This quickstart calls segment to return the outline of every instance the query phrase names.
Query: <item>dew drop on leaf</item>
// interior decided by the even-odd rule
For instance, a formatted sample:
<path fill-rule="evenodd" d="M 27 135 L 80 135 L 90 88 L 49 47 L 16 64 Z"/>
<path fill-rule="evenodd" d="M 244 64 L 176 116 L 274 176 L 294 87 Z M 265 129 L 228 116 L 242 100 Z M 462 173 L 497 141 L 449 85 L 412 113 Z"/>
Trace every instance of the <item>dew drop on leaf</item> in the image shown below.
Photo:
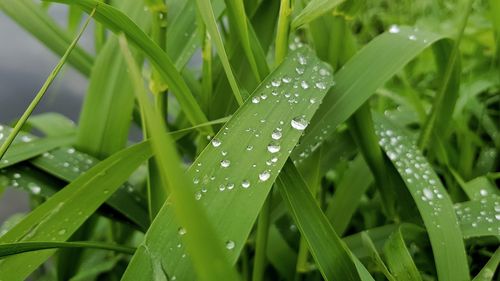
<path fill-rule="evenodd" d="M 291 126 L 295 129 L 301 131 L 305 130 L 308 125 L 308 121 L 302 117 L 296 117 L 291 120 Z"/>

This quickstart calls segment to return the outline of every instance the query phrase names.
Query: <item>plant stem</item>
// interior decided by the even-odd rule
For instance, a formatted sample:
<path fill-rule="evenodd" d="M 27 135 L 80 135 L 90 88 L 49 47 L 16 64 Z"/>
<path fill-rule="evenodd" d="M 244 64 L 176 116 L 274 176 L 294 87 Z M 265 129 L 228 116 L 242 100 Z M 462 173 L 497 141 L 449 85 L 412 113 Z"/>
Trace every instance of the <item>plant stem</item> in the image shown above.
<path fill-rule="evenodd" d="M 81 29 L 68 48 L 61 59 L 50 74 L 47 79 L 30 104 L 18 121 L 12 131 L 9 135 L 5 141 L 0 147 L 0 160 L 1 160 L 19 132 L 43 97 L 55 78 L 61 70 L 72 51 L 74 49 L 94 14 L 96 9 L 94 8 L 85 22 Z"/>
<path fill-rule="evenodd" d="M 166 51 L 167 18 L 167 10 L 166 5 L 164 1 L 159 1 L 153 6 L 151 6 L 152 18 L 152 32 L 151 30 L 152 37 L 156 44 L 164 51 Z M 151 87 L 153 94 L 154 92 L 156 106 L 160 113 L 162 117 L 166 119 L 167 115 L 167 91 L 168 87 L 159 74 L 154 68 L 151 79 Z"/>
<path fill-rule="evenodd" d="M 259 281 L 263 280 L 264 273 L 267 260 L 266 259 L 267 242 L 268 238 L 270 218 L 272 195 L 272 189 L 264 203 L 264 204 L 260 213 L 257 228 L 256 245 L 256 249 L 254 259 L 254 265 L 252 275 L 252 281 Z"/>
<path fill-rule="evenodd" d="M 290 0 L 281 0 L 280 5 L 279 17 L 278 19 L 276 40 L 275 47 L 275 67 L 277 67 L 283 60 L 286 55 L 288 48 L 289 29 L 290 21 L 290 17 L 292 10 L 290 4 Z"/>

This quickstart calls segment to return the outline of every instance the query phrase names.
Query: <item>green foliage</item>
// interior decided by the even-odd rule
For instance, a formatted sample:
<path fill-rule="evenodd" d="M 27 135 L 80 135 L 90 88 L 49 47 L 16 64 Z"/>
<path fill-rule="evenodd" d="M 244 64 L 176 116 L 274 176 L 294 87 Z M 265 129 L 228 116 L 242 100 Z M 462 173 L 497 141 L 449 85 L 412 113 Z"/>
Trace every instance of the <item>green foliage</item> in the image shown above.
<path fill-rule="evenodd" d="M 0 0 L 0 10 L 62 59 L 19 120 L 0 120 L 0 191 L 10 187 L 27 193 L 31 209 L 6 220 L 0 228 L 0 280 L 227 280 L 257 281 L 280 280 L 415 280 L 434 281 L 497 280 L 500 257 L 499 127 L 500 105 L 498 1 L 430 1 L 348 0 L 344 1 L 174 0 L 48 0 L 41 4 L 31 0 Z M 78 70 L 88 79 L 88 87 L 77 124 L 54 112 L 30 116 L 65 62 Z M 87 14 L 93 19 L 95 56 L 78 47 L 78 28 Z M 67 7 L 67 23 L 59 24 L 51 17 L 51 5 Z M 129 139 L 133 127 L 142 133 L 142 142 Z"/>

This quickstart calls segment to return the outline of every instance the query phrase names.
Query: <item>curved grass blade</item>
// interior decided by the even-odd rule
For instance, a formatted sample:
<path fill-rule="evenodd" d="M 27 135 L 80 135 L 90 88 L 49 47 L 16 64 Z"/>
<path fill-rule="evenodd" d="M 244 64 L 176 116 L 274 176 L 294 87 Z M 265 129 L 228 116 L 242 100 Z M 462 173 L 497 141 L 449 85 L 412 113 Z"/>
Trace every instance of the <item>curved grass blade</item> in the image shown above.
<path fill-rule="evenodd" d="M 128 49 L 125 37 L 120 36 L 120 46 L 126 60 L 137 98 L 144 112 L 147 126 L 151 135 L 150 141 L 161 176 L 161 181 L 169 189 L 171 196 L 164 206 L 173 205 L 176 217 L 182 225 L 183 239 L 186 243 L 191 258 L 200 280 L 221 280 L 226 279 L 235 281 L 239 279 L 237 272 L 230 264 L 223 253 L 222 244 L 212 229 L 212 225 L 207 221 L 202 209 L 196 203 L 190 191 L 186 188 L 190 185 L 180 166 L 181 161 L 177 154 L 173 139 L 162 133 L 166 128 L 160 113 L 154 109 L 147 96 L 139 69 Z M 151 259 L 155 262 L 156 257 L 152 255 Z"/>
<path fill-rule="evenodd" d="M 461 227 L 464 239 L 487 236 L 497 236 L 500 240 L 500 197 L 493 194 L 485 195 L 480 199 L 455 204 L 455 211 Z"/>
<path fill-rule="evenodd" d="M 405 183 L 417 206 L 429 236 L 434 255 L 437 272 L 440 280 L 469 280 L 468 265 L 462 236 L 459 223 L 454 211 L 451 199 L 438 177 L 410 137 L 401 129 L 392 124 L 381 116 L 375 114 L 376 132 L 380 139 L 379 143 L 384 150 L 387 156 L 392 162 Z"/>
<path fill-rule="evenodd" d="M 30 213 L 21 221 L 0 238 L 0 243 L 29 242 L 51 241 L 60 242 L 67 240 L 97 209 L 105 201 L 112 195 L 136 168 L 151 156 L 151 151 L 148 143 L 142 143 L 125 149 L 101 162 L 54 195 Z M 52 250 L 39 252 L 33 252 L 7 258 L 0 262 L 0 279 L 7 280 L 23 280 L 41 264 L 55 252 Z"/>
<path fill-rule="evenodd" d="M 314 0 L 309 2 L 305 8 L 294 18 L 291 24 L 293 30 L 316 19 L 317 18 L 330 11 L 337 6 L 346 0 Z"/>
<path fill-rule="evenodd" d="M 422 229 L 413 227 L 410 225 L 400 225 L 388 238 L 384 246 L 384 252 L 386 259 L 386 263 L 396 280 L 421 281 L 422 278 L 405 243 L 403 232 L 406 234 L 409 232 L 418 232 L 418 234 L 425 232 Z"/>
<path fill-rule="evenodd" d="M 10 256 L 28 252 L 30 252 L 50 249 L 71 248 L 85 248 L 107 250 L 113 251 L 126 254 L 133 255 L 135 251 L 135 248 L 127 247 L 119 245 L 114 245 L 106 243 L 94 242 L 22 242 L 18 243 L 0 244 L 0 260 Z"/>
<path fill-rule="evenodd" d="M 250 232 L 252 227 L 274 181 L 311 117 L 317 108 L 332 80 L 331 75 L 323 75 L 329 72 L 328 66 L 320 62 L 308 48 L 302 48 L 290 54 L 284 61 L 254 92 L 252 96 L 231 118 L 191 166 L 188 173 L 196 187 L 191 192 L 203 207 L 210 223 L 214 225 L 216 233 L 226 244 L 226 253 L 231 262 L 235 262 Z M 181 241 L 178 231 L 180 226 L 175 220 L 175 215 L 171 207 L 164 207 L 151 226 L 141 248 L 148 249 L 148 253 L 139 250 L 140 258 L 134 258 L 128 268 L 123 280 L 134 280 L 139 277 L 149 280 L 153 277 L 151 272 L 144 273 L 144 268 L 152 268 L 148 255 L 158 258 L 165 257 L 161 261 L 168 272 L 179 280 L 191 280 L 195 278 L 192 266 L 187 258 L 182 258 L 185 253 L 183 248 L 177 248 Z"/>
<path fill-rule="evenodd" d="M 128 17 L 120 11 L 111 6 L 95 0 L 50 0 L 47 2 L 54 2 L 77 5 L 88 13 L 94 9 L 96 10 L 94 18 L 114 32 L 123 32 L 127 37 L 127 39 L 143 52 L 158 71 L 177 99 L 186 116 L 192 125 L 196 125 L 207 122 L 207 119 L 186 83 L 167 54 L 158 46 Z M 209 134 L 212 132 L 211 127 L 201 127 L 200 130 Z"/>
<path fill-rule="evenodd" d="M 410 61 L 431 45 L 440 44 L 445 40 L 442 36 L 432 33 L 405 27 L 393 26 L 391 30 L 377 37 L 368 44 L 349 60 L 337 74 L 335 79 L 336 83 L 326 97 L 317 113 L 314 117 L 300 145 L 294 152 L 294 159 L 299 159 L 300 154 L 307 155 L 318 147 L 324 139 L 332 133 L 339 124 L 347 120 L 373 93 L 406 65 Z"/>
<path fill-rule="evenodd" d="M 60 28 L 48 15 L 42 8 L 38 6 L 31 0 L 0 0 L 0 8 L 23 28 L 39 40 L 50 49 L 57 54 L 62 56 L 71 44 L 72 40 L 72 35 Z M 81 48 L 77 46 L 68 58 L 68 63 L 75 67 L 78 71 L 87 76 L 90 74 L 93 63 L 93 57 Z"/>
<path fill-rule="evenodd" d="M 492 281 L 495 273 L 498 269 L 500 262 L 500 247 L 499 247 L 488 261 L 487 263 L 476 276 L 472 281 Z"/>
<path fill-rule="evenodd" d="M 289 208 L 291 214 L 305 239 L 309 245 L 309 249 L 315 260 L 325 280 L 362 280 L 358 273 L 351 253 L 336 233 L 326 217 L 317 204 L 301 176 L 292 163 L 288 162 L 279 176 L 277 181 L 277 185 Z"/>

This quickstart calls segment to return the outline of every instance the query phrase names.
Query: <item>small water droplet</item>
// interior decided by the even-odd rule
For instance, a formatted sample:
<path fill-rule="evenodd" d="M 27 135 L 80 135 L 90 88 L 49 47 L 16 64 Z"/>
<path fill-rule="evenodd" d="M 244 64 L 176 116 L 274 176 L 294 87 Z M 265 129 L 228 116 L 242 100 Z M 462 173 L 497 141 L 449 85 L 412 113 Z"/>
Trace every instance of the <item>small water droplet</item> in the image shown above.
<path fill-rule="evenodd" d="M 260 97 L 256 96 L 252 98 L 252 103 L 257 104 L 260 102 Z"/>
<path fill-rule="evenodd" d="M 423 191 L 424 196 L 428 199 L 430 200 L 434 198 L 434 194 L 433 193 L 430 189 L 426 188 L 424 188 Z"/>
<path fill-rule="evenodd" d="M 230 161 L 226 159 L 222 160 L 220 163 L 221 167 L 226 168 L 230 166 Z"/>
<path fill-rule="evenodd" d="M 279 152 L 281 148 L 279 144 L 272 142 L 267 146 L 267 150 L 271 153 L 275 153 Z"/>
<path fill-rule="evenodd" d="M 302 81 L 301 83 L 301 87 L 304 89 L 308 89 L 309 88 L 309 84 L 305 81 Z"/>
<path fill-rule="evenodd" d="M 325 83 L 323 82 L 319 82 L 315 83 L 316 88 L 321 89 L 323 90 L 327 88 Z"/>
<path fill-rule="evenodd" d="M 231 250 L 233 250 L 235 247 L 235 242 L 231 240 L 228 240 L 225 245 L 226 247 L 226 249 Z"/>
<path fill-rule="evenodd" d="M 250 187 L 250 182 L 247 180 L 243 180 L 241 184 L 243 188 L 247 189 L 248 188 Z"/>
<path fill-rule="evenodd" d="M 179 227 L 178 230 L 178 234 L 181 235 L 181 236 L 186 234 L 186 229 L 182 227 Z"/>
<path fill-rule="evenodd" d="M 272 132 L 272 139 L 277 140 L 281 139 L 282 135 L 282 132 L 280 130 L 276 129 Z"/>
<path fill-rule="evenodd" d="M 399 26 L 395 25 L 391 25 L 389 29 L 389 32 L 395 34 L 396 34 L 400 32 L 400 30 Z"/>
<path fill-rule="evenodd" d="M 308 125 L 308 121 L 302 117 L 296 117 L 291 120 L 291 126 L 295 129 L 301 131 L 305 130 Z"/>
<path fill-rule="evenodd" d="M 412 41 L 416 41 L 417 39 L 418 38 L 414 35 L 410 35 L 409 34 L 408 39 Z"/>
<path fill-rule="evenodd" d="M 202 193 L 198 191 L 195 193 L 195 200 L 200 200 L 202 196 Z"/>
<path fill-rule="evenodd" d="M 270 177 L 271 175 L 269 171 L 265 171 L 259 174 L 259 179 L 263 182 L 267 181 Z"/>
<path fill-rule="evenodd" d="M 221 141 L 219 139 L 214 138 L 211 142 L 213 147 L 219 147 L 221 145 Z"/>

